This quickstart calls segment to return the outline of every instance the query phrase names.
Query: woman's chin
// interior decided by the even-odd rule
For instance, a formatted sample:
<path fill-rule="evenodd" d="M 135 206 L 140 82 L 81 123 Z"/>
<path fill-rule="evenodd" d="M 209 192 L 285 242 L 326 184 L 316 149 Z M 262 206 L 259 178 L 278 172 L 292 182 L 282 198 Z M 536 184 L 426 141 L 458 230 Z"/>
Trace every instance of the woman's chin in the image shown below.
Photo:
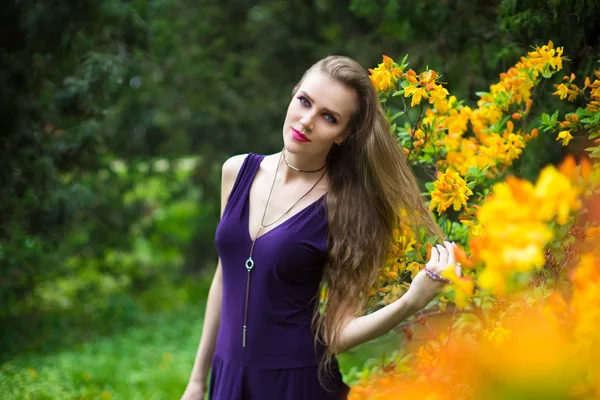
<path fill-rule="evenodd" d="M 296 153 L 300 151 L 301 151 L 302 143 L 299 143 L 291 137 L 287 137 L 285 138 L 284 139 L 284 146 L 287 151 L 291 153 Z"/>

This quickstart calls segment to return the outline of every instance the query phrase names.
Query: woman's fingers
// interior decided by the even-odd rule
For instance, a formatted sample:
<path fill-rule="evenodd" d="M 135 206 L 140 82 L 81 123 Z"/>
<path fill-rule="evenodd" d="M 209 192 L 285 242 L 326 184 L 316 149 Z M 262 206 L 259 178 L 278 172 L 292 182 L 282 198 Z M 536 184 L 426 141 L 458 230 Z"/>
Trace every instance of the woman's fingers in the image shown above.
<path fill-rule="evenodd" d="M 447 241 L 444 241 L 444 246 L 446 249 L 448 253 L 448 258 L 447 263 L 451 265 L 455 265 L 456 263 L 456 259 L 454 253 L 454 249 L 455 245 Z"/>
<path fill-rule="evenodd" d="M 444 241 L 443 244 L 438 244 L 432 247 L 430 260 L 427 262 L 426 267 L 434 271 L 440 272 L 449 267 L 452 266 L 457 276 L 462 276 L 462 270 L 459 263 L 457 263 L 454 251 L 457 245 L 452 242 Z"/>
<path fill-rule="evenodd" d="M 448 251 L 446 247 L 439 244 L 435 246 L 438 248 L 439 256 L 439 265 L 443 268 L 447 267 L 448 261 Z"/>
<path fill-rule="evenodd" d="M 459 263 L 457 263 L 456 258 L 454 251 L 454 250 L 457 246 L 455 243 L 445 242 L 445 245 L 449 252 L 448 263 L 449 266 L 454 266 L 454 269 L 456 276 L 460 277 L 462 273 L 462 271 L 461 267 Z"/>
<path fill-rule="evenodd" d="M 429 261 L 426 265 L 428 268 L 437 265 L 439 262 L 439 252 L 436 246 L 433 246 L 431 250 L 431 256 Z"/>
<path fill-rule="evenodd" d="M 461 277 L 462 275 L 462 269 L 460 263 L 457 263 L 455 267 L 455 272 L 457 277 Z"/>

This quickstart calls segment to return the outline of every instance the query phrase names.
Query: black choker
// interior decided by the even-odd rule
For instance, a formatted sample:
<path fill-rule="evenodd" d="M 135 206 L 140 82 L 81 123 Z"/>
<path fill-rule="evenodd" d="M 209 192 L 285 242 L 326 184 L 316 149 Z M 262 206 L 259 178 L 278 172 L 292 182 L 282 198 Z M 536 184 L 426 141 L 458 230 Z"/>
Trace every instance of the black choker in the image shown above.
<path fill-rule="evenodd" d="M 285 149 L 282 150 L 283 159 L 285 163 L 289 168 L 294 170 L 298 172 L 307 173 L 313 173 L 321 171 L 326 167 L 326 164 L 321 167 L 321 168 L 314 170 L 303 170 L 293 166 L 288 163 L 285 157 Z"/>

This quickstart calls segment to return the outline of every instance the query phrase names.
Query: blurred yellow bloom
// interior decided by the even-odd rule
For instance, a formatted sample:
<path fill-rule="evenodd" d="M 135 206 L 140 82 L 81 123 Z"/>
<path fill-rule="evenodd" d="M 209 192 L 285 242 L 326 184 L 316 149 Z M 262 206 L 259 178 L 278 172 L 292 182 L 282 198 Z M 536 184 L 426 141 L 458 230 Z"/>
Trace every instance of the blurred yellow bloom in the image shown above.
<path fill-rule="evenodd" d="M 507 280 L 515 273 L 524 273 L 543 266 L 545 262 L 543 248 L 553 235 L 549 223 L 555 219 L 560 224 L 565 224 L 571 213 L 580 207 L 580 189 L 573 185 L 568 175 L 561 173 L 553 166 L 548 166 L 542 170 L 535 186 L 529 182 L 512 177 L 493 186 L 492 193 L 477 212 L 477 222 L 485 228 L 482 237 L 471 238 L 470 245 L 474 258 L 486 265 L 484 269 L 479 275 L 478 282 L 482 288 L 489 289 L 496 293 L 504 293 Z"/>
<path fill-rule="evenodd" d="M 483 288 L 490 289 L 497 293 L 504 293 L 505 285 L 505 280 L 515 272 L 526 272 L 535 267 L 541 267 L 544 263 L 543 246 L 552 236 L 552 232 L 545 221 L 540 220 L 538 210 L 540 203 L 536 195 L 535 188 L 530 182 L 509 177 L 506 181 L 493 186 L 491 195 L 481 207 L 477 213 L 478 221 L 484 228 L 484 234 L 480 237 L 472 238 L 470 242 L 473 256 L 485 264 L 485 268 L 479 276 L 478 283 Z"/>
<path fill-rule="evenodd" d="M 493 329 L 486 329 L 484 332 L 484 337 L 492 343 L 497 344 L 501 344 L 510 338 L 512 332 L 508 329 L 504 328 L 501 323 L 496 323 Z"/>
<path fill-rule="evenodd" d="M 455 296 L 455 303 L 457 307 L 461 308 L 465 308 L 469 303 L 470 296 L 473 294 L 474 288 L 474 284 L 473 280 L 469 277 L 458 277 L 455 272 L 454 268 L 448 268 L 443 271 L 441 275 L 446 279 L 450 280 L 452 284 L 449 288 L 449 290 L 453 291 Z"/>
<path fill-rule="evenodd" d="M 491 268 L 485 268 L 478 276 L 477 281 L 478 285 L 483 289 L 489 290 L 496 295 L 504 295 L 506 292 L 506 278 L 504 274 L 495 269 Z"/>
<path fill-rule="evenodd" d="M 547 221 L 552 219 L 556 214 L 556 219 L 559 224 L 565 224 L 571 212 L 579 209 L 580 205 L 579 195 L 581 190 L 572 185 L 568 177 L 562 174 L 553 166 L 547 166 L 541 172 L 535 187 L 535 194 L 538 200 L 538 207 L 537 212 L 540 217 Z"/>

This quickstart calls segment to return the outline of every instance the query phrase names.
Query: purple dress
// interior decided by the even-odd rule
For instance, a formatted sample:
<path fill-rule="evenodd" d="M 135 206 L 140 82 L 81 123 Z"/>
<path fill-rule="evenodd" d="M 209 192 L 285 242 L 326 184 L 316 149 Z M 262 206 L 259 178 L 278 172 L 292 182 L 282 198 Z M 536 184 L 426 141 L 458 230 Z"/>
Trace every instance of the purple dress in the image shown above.
<path fill-rule="evenodd" d="M 216 232 L 216 245 L 222 263 L 223 289 L 221 318 L 210 378 L 209 398 L 216 400 L 261 399 L 294 400 L 298 399 L 329 400 L 345 399 L 349 388 L 343 383 L 336 361 L 326 388 L 321 385 L 318 378 L 318 361 L 323 349 L 315 343 L 311 322 L 316 308 L 320 283 L 327 254 L 328 228 L 324 196 L 260 236 L 255 243 L 248 301 L 246 348 L 242 344 L 247 282 L 246 260 L 249 256 L 252 241 L 249 235 L 249 189 L 264 156 L 251 153 L 246 157 L 236 179 Z"/>

